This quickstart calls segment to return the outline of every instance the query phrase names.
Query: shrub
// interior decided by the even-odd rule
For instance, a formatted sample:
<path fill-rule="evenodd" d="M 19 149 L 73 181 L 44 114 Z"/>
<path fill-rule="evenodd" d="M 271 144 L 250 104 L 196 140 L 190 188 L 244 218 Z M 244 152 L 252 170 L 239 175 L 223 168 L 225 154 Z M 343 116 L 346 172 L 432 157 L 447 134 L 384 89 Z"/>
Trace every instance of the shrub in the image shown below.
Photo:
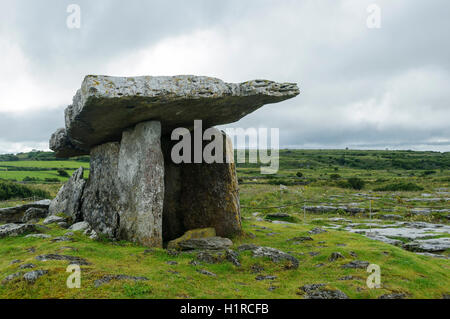
<path fill-rule="evenodd" d="M 425 189 L 424 188 L 414 183 L 410 182 L 408 183 L 400 182 L 398 183 L 394 183 L 390 184 L 374 189 L 376 191 L 422 191 Z"/>
<path fill-rule="evenodd" d="M 303 173 L 299 171 L 299 172 L 296 173 L 296 176 L 300 178 L 304 177 L 303 176 Z"/>
<path fill-rule="evenodd" d="M 337 180 L 341 178 L 342 177 L 338 174 L 331 174 L 330 177 L 330 179 L 335 180 Z"/>
<path fill-rule="evenodd" d="M 58 171 L 57 171 L 59 176 L 64 177 L 70 177 L 70 176 L 66 171 L 62 169 L 58 169 Z"/>
<path fill-rule="evenodd" d="M 0 200 L 7 200 L 13 198 L 29 198 L 35 196 L 41 198 L 50 198 L 50 194 L 46 191 L 40 189 L 36 189 L 15 183 L 9 182 L 0 182 Z"/>
<path fill-rule="evenodd" d="M 347 180 L 348 185 L 349 183 L 350 188 L 357 190 L 361 190 L 365 185 L 365 181 L 357 177 L 353 177 L 348 179 Z"/>

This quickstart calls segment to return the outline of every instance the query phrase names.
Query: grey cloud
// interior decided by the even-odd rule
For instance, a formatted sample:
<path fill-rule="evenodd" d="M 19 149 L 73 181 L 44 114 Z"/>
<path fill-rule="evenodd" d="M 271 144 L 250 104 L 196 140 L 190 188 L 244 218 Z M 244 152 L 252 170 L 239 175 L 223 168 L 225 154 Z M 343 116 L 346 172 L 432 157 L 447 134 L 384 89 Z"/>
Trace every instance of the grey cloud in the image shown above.
<path fill-rule="evenodd" d="M 217 68 L 211 70 L 211 75 L 221 71 L 238 79 L 247 80 L 254 77 L 263 77 L 276 80 L 299 82 L 303 94 L 293 100 L 265 107 L 240 121 L 228 126 L 251 127 L 280 127 L 281 145 L 301 146 L 342 147 L 348 145 L 382 148 L 392 146 L 423 149 L 449 150 L 450 93 L 448 89 L 450 78 L 450 21 L 448 15 L 450 4 L 447 0 L 424 1 L 390 0 L 376 0 L 382 9 L 382 29 L 372 30 L 365 27 L 366 7 L 374 0 L 335 1 L 298 0 L 272 1 L 241 0 L 219 1 L 204 0 L 142 1 L 70 1 L 48 0 L 39 2 L 25 1 L 5 1 L 4 8 L 0 13 L 0 35 L 12 36 L 30 61 L 31 69 L 45 80 L 57 82 L 76 91 L 84 73 L 96 73 L 102 66 L 120 56 L 150 47 L 167 38 L 190 34 L 197 30 L 216 30 L 226 43 L 240 46 L 235 50 L 225 50 L 223 58 L 217 60 Z M 62 109 L 53 112 L 44 110 L 18 116 L 2 113 L 0 131 L 1 138 L 12 142 L 29 141 L 46 141 L 53 130 L 62 125 L 63 116 Z M 77 2 L 82 8 L 82 28 L 76 32 L 65 27 L 66 5 Z M 355 105 L 361 105 L 361 119 L 354 118 Z"/>

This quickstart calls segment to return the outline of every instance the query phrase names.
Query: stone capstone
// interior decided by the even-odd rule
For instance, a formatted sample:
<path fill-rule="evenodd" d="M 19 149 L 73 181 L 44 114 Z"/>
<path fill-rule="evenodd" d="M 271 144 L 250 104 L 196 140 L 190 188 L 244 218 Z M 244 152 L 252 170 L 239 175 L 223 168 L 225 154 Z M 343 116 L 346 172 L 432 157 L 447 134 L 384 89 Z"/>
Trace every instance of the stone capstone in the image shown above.
<path fill-rule="evenodd" d="M 275 103 L 297 96 L 300 92 L 296 84 L 292 83 L 280 83 L 264 80 L 254 80 L 238 84 L 226 83 L 219 79 L 209 77 L 188 75 L 168 76 L 115 77 L 96 75 L 87 75 L 73 99 L 73 103 L 65 109 L 65 129 L 60 129 L 53 134 L 50 143 L 51 149 L 55 151 L 57 156 L 64 157 L 89 154 L 91 147 L 109 142 L 119 141 L 124 130 L 141 122 L 152 120 L 160 120 L 163 124 L 163 135 L 178 127 L 192 127 L 194 120 L 202 120 L 208 127 L 235 122 L 266 104 Z"/>
<path fill-rule="evenodd" d="M 69 180 L 62 186 L 54 200 L 53 199 L 49 207 L 49 215 L 55 215 L 59 213 L 63 213 L 71 218 L 72 222 L 77 222 L 81 220 L 81 200 L 86 182 L 83 177 L 84 170 L 82 166 L 79 169 L 75 171 Z"/>

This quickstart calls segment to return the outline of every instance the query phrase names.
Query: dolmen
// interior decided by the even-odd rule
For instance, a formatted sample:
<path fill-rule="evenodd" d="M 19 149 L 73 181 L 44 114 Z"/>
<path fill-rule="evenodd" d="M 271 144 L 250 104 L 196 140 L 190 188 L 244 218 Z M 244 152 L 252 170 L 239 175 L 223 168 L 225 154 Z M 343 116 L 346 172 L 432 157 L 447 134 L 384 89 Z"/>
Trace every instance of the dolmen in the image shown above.
<path fill-rule="evenodd" d="M 83 168 L 79 169 L 61 189 L 49 208 L 49 214 L 66 213 L 74 222 L 85 221 L 99 234 L 111 238 L 133 241 L 149 247 L 162 247 L 164 243 L 179 237 L 189 230 L 201 228 L 215 228 L 217 236 L 230 238 L 241 233 L 241 221 L 238 188 L 232 142 L 227 135 L 213 126 L 235 122 L 266 104 L 275 103 L 298 96 L 299 90 L 296 84 L 257 80 L 237 84 L 227 83 L 215 78 L 200 76 L 163 76 L 119 77 L 88 75 L 65 111 L 65 128 L 58 129 L 50 138 L 50 147 L 60 159 L 90 154 L 90 168 L 88 180 L 84 179 Z M 174 132 L 182 128 L 185 135 L 192 131 L 207 135 L 212 140 L 220 142 L 220 153 L 217 149 L 210 154 L 217 155 L 214 162 L 197 158 L 196 152 L 181 154 L 184 160 L 180 161 L 173 156 L 176 145 L 184 136 Z M 208 138 L 198 145 L 188 138 L 186 142 L 201 153 L 208 147 Z"/>

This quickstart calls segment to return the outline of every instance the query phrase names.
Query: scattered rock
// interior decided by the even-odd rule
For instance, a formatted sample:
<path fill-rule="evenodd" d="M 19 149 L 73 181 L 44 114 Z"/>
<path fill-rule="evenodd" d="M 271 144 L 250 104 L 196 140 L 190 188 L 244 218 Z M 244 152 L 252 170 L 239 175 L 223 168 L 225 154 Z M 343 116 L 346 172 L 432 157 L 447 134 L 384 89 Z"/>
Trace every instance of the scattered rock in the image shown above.
<path fill-rule="evenodd" d="M 14 237 L 19 236 L 28 232 L 32 232 L 36 230 L 35 226 L 31 224 L 6 224 L 4 225 L 0 225 L 0 238 L 9 237 Z"/>
<path fill-rule="evenodd" d="M 171 265 L 176 265 L 179 263 L 175 261 L 167 261 L 166 264 Z"/>
<path fill-rule="evenodd" d="M 35 268 L 35 265 L 31 263 L 26 263 L 28 264 L 24 264 L 19 267 L 19 269 L 30 269 Z"/>
<path fill-rule="evenodd" d="M 66 218 L 64 218 L 59 216 L 53 215 L 51 215 L 46 218 L 45 219 L 43 222 L 44 225 L 55 224 L 55 223 L 66 222 Z"/>
<path fill-rule="evenodd" d="M 342 281 L 346 281 L 353 280 L 362 279 L 359 277 L 357 277 L 350 275 L 346 276 L 345 276 L 338 279 L 338 280 Z"/>
<path fill-rule="evenodd" d="M 334 290 L 325 288 L 326 284 L 313 284 L 311 285 L 306 285 L 300 288 L 302 290 L 306 293 L 305 299 L 349 299 L 347 295 L 341 291 L 337 289 Z"/>
<path fill-rule="evenodd" d="M 239 251 L 252 251 L 258 248 L 259 246 L 252 244 L 244 244 L 240 246 L 236 249 Z"/>
<path fill-rule="evenodd" d="M 23 272 L 17 272 L 15 273 L 14 273 L 10 275 L 9 275 L 2 280 L 2 285 L 6 284 L 22 276 Z"/>
<path fill-rule="evenodd" d="M 252 274 L 253 273 L 259 273 L 263 271 L 264 271 L 264 267 L 258 264 L 253 264 L 251 267 Z"/>
<path fill-rule="evenodd" d="M 73 239 L 65 236 L 59 236 L 61 237 L 56 237 L 51 240 L 53 242 L 70 242 L 74 241 Z"/>
<path fill-rule="evenodd" d="M 41 209 L 48 210 L 49 205 L 51 200 L 43 200 L 32 203 L 14 207 L 2 208 L 0 210 L 0 223 L 21 223 L 23 219 L 25 212 L 30 208 L 37 208 Z"/>
<path fill-rule="evenodd" d="M 62 228 L 65 229 L 69 228 L 70 225 L 66 222 L 64 221 L 62 222 L 58 222 L 57 225 Z"/>
<path fill-rule="evenodd" d="M 227 249 L 232 246 L 232 242 L 229 238 L 215 237 L 211 237 L 209 238 L 202 238 L 190 239 L 183 241 L 178 244 L 181 250 L 193 250 L 197 249 L 208 250 L 220 250 Z"/>
<path fill-rule="evenodd" d="M 31 207 L 25 211 L 22 221 L 24 223 L 32 222 L 36 222 L 43 218 L 46 218 L 48 214 L 48 209 L 42 208 Z"/>
<path fill-rule="evenodd" d="M 76 222 L 81 220 L 81 200 L 86 182 L 83 177 L 84 172 L 84 168 L 82 167 L 76 170 L 66 183 L 62 186 L 57 195 L 51 202 L 49 209 L 49 214 L 54 216 L 60 213 L 64 213 L 71 218 L 72 222 Z M 53 222 L 56 223 L 61 222 L 66 220 L 61 220 Z"/>
<path fill-rule="evenodd" d="M 256 277 L 255 280 L 259 281 L 268 280 L 275 280 L 278 278 L 275 276 L 264 276 L 260 275 Z"/>
<path fill-rule="evenodd" d="M 36 270 L 24 274 L 23 277 L 23 279 L 27 282 L 31 284 L 35 283 L 36 280 L 41 277 L 49 273 L 48 272 L 47 270 Z"/>
<path fill-rule="evenodd" d="M 295 244 L 299 244 L 306 241 L 313 241 L 313 238 L 312 238 L 308 236 L 301 236 L 299 237 L 295 237 L 291 239 L 287 240 L 290 241 L 291 241 Z"/>
<path fill-rule="evenodd" d="M 30 235 L 26 235 L 25 238 L 30 238 L 43 239 L 47 239 L 52 237 L 51 235 L 45 234 L 28 234 Z"/>
<path fill-rule="evenodd" d="M 11 260 L 10 265 L 16 264 L 19 263 L 23 262 L 22 261 L 17 259 L 12 261 Z"/>
<path fill-rule="evenodd" d="M 96 280 L 94 283 L 95 288 L 97 288 L 114 280 L 124 280 L 143 281 L 148 281 L 149 279 L 145 277 L 139 277 L 126 275 L 120 274 L 122 275 L 108 275 L 104 276 L 100 279 Z"/>
<path fill-rule="evenodd" d="M 446 237 L 429 239 L 422 240 L 418 240 L 404 244 L 403 247 L 404 249 L 415 252 L 440 252 L 445 251 L 450 248 L 450 238 Z"/>
<path fill-rule="evenodd" d="M 45 255 L 40 255 L 35 258 L 36 260 L 41 261 L 60 260 L 69 261 L 69 264 L 86 265 L 91 265 L 88 261 L 83 258 L 74 256 L 63 255 L 53 254 L 47 254 Z"/>
<path fill-rule="evenodd" d="M 402 293 L 394 293 L 390 294 L 386 294 L 379 297 L 378 299 L 405 299 L 407 297 L 406 294 Z"/>
<path fill-rule="evenodd" d="M 210 276 L 216 277 L 217 275 L 213 273 L 203 269 L 198 269 L 197 272 L 198 272 L 205 275 Z"/>
<path fill-rule="evenodd" d="M 229 250 L 226 250 L 225 256 L 226 260 L 227 260 L 237 267 L 240 267 L 241 265 L 241 263 L 239 261 L 239 254 L 236 252 L 232 250 L 228 249 Z"/>
<path fill-rule="evenodd" d="M 167 249 L 179 249 L 179 243 L 187 240 L 192 239 L 205 238 L 216 237 L 216 233 L 214 228 L 204 228 L 200 229 L 195 229 L 187 231 L 184 235 L 176 239 L 169 242 L 167 246 Z"/>
<path fill-rule="evenodd" d="M 346 264 L 341 267 L 342 268 L 347 269 L 345 268 L 356 269 L 365 269 L 369 266 L 369 262 L 365 261 L 364 261 L 354 260 L 356 261 L 351 261 L 351 262 Z"/>
<path fill-rule="evenodd" d="M 76 223 L 69 227 L 69 230 L 74 231 L 81 231 L 83 232 L 89 229 L 90 229 L 90 225 L 85 221 L 80 222 Z"/>
<path fill-rule="evenodd" d="M 203 252 L 199 252 L 196 256 L 196 259 L 201 262 L 209 263 L 210 264 L 219 263 L 223 261 L 224 259 L 224 255 L 221 253 L 214 253 L 206 251 L 201 251 Z"/>
<path fill-rule="evenodd" d="M 314 257 L 320 255 L 320 252 L 309 252 L 308 254 L 312 257 Z"/>
<path fill-rule="evenodd" d="M 290 262 L 287 268 L 291 269 L 297 269 L 299 265 L 299 263 L 298 259 L 284 252 L 274 248 L 268 247 L 259 247 L 252 251 L 253 257 L 266 257 L 270 259 L 274 262 L 286 261 Z"/>
<path fill-rule="evenodd" d="M 318 234 L 324 233 L 329 231 L 327 231 L 321 228 L 315 228 L 308 232 L 308 233 L 313 235 Z"/>
<path fill-rule="evenodd" d="M 337 252 L 333 252 L 329 258 L 329 261 L 332 262 L 336 261 L 338 259 L 343 259 L 345 258 L 341 253 Z"/>

